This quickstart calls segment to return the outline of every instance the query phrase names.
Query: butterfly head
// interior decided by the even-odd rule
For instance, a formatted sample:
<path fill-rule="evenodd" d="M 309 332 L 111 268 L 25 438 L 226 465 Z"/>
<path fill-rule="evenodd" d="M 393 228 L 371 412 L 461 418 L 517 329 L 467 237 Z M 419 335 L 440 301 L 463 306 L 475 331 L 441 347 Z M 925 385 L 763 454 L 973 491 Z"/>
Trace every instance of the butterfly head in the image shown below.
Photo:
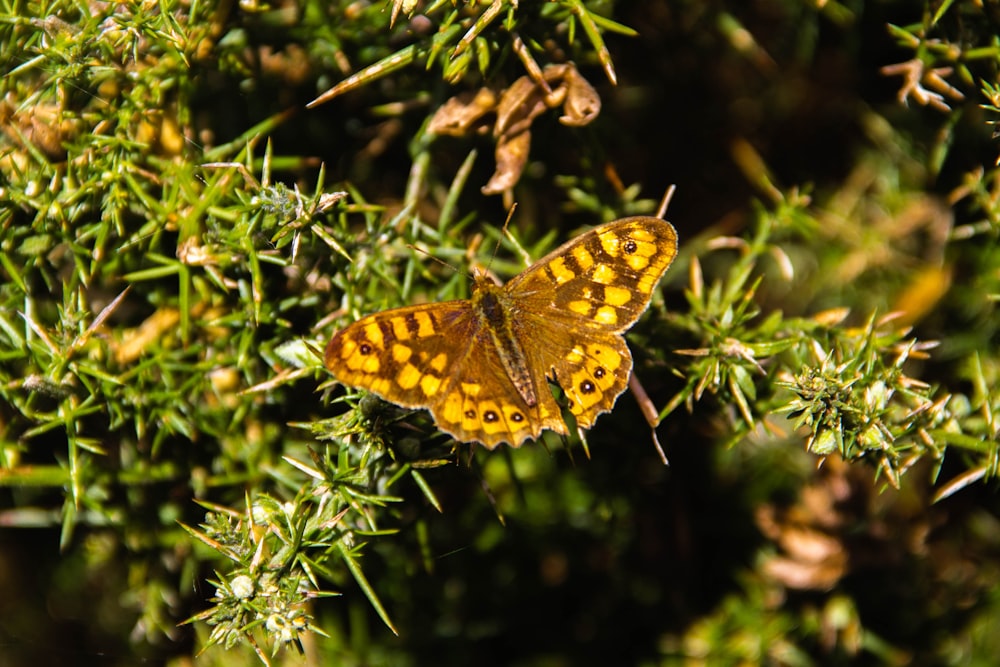
<path fill-rule="evenodd" d="M 472 272 L 472 289 L 473 293 L 488 288 L 500 287 L 503 284 L 487 269 L 475 267 Z"/>

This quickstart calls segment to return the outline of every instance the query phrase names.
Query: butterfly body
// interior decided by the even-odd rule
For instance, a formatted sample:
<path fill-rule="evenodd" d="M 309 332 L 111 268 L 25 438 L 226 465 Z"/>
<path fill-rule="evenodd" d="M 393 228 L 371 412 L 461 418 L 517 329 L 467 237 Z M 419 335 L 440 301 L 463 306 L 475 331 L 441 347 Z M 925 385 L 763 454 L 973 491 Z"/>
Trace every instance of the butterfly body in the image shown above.
<path fill-rule="evenodd" d="M 503 288 L 494 284 L 487 277 L 477 276 L 474 283 L 471 311 L 478 320 L 475 330 L 489 334 L 489 339 L 496 348 L 505 372 L 520 396 L 529 407 L 534 407 L 538 401 L 536 387 L 529 368 L 523 343 L 521 339 L 524 334 L 516 325 L 514 318 L 518 316 L 517 302 L 505 295 Z"/>
<path fill-rule="evenodd" d="M 326 348 L 325 363 L 342 384 L 364 388 L 399 406 L 429 409 L 438 427 L 463 442 L 479 442 L 492 449 L 504 441 L 516 447 L 547 429 L 567 434 L 560 407 L 547 386 L 550 379 L 561 387 L 579 427 L 590 428 L 599 414 L 610 410 L 627 385 L 633 360 L 622 335 L 647 308 L 653 289 L 676 255 L 677 242 L 674 227 L 659 218 L 633 217 L 604 224 L 568 242 L 501 286 L 482 274 L 475 277 L 470 299 L 403 307 L 366 316 L 337 333 Z"/>

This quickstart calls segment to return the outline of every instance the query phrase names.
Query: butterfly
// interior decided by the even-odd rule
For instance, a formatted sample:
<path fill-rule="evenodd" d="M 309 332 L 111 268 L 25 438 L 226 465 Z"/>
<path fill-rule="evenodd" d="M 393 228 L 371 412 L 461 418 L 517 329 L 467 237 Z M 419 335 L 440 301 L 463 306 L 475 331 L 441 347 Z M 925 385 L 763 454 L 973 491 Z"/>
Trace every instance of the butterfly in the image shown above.
<path fill-rule="evenodd" d="M 504 442 L 516 447 L 528 439 L 537 439 L 545 428 L 566 436 L 569 430 L 548 382 L 556 383 L 564 394 L 564 404 L 581 428 L 589 429 L 600 414 L 610 411 L 627 385 L 633 361 L 623 335 L 648 307 L 653 291 L 677 255 L 677 236 L 672 224 L 655 217 L 628 217 L 598 226 L 556 249 L 501 286 L 481 272 L 474 275 L 470 299 L 415 305 L 370 314 L 334 334 L 325 351 L 325 365 L 342 385 L 365 389 L 398 406 L 429 410 L 438 428 L 462 442 L 478 442 L 491 449 Z"/>

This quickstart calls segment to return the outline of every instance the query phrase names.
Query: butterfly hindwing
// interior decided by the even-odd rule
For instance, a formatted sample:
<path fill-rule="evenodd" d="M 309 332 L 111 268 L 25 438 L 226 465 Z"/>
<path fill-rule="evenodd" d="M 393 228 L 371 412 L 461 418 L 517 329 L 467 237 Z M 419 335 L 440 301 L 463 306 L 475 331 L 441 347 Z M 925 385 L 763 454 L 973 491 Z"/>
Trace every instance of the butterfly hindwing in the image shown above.
<path fill-rule="evenodd" d="M 496 348 L 486 343 L 485 337 L 479 337 L 469 349 L 467 359 L 456 365 L 454 380 L 444 392 L 440 402 L 428 406 L 438 427 L 464 442 L 477 441 L 492 449 L 504 441 L 516 448 L 525 440 L 538 438 L 544 428 L 566 433 L 559 410 L 544 380 L 539 388 L 538 399 L 535 405 L 528 405 L 516 389 L 504 370 Z"/>
<path fill-rule="evenodd" d="M 589 430 L 600 413 L 611 411 L 617 398 L 626 388 L 632 365 L 631 354 L 624 340 L 619 336 L 598 339 L 587 337 L 577 341 L 568 353 L 553 362 L 554 378 L 567 397 L 570 412 L 576 417 L 578 426 Z"/>

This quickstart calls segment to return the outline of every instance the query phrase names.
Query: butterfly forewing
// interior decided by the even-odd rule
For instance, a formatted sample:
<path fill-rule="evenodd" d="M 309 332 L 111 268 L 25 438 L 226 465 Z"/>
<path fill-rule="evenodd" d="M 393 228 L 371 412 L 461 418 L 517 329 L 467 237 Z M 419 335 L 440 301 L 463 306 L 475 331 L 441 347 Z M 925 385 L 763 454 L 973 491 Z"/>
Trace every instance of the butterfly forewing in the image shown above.
<path fill-rule="evenodd" d="M 676 232 L 670 223 L 654 217 L 632 217 L 615 221 L 594 229 L 568 242 L 537 262 L 504 286 L 510 295 L 524 304 L 522 310 L 529 316 L 562 322 L 575 329 L 584 328 L 615 332 L 623 331 L 633 324 L 648 306 L 654 287 L 675 258 L 677 250 Z"/>
<path fill-rule="evenodd" d="M 369 390 L 398 405 L 405 407 L 425 407 L 439 399 L 453 379 L 455 359 L 465 357 L 475 338 L 475 323 L 468 301 L 451 301 L 440 303 L 405 307 L 368 315 L 338 332 L 330 341 L 325 351 L 325 364 L 342 384 Z"/>

